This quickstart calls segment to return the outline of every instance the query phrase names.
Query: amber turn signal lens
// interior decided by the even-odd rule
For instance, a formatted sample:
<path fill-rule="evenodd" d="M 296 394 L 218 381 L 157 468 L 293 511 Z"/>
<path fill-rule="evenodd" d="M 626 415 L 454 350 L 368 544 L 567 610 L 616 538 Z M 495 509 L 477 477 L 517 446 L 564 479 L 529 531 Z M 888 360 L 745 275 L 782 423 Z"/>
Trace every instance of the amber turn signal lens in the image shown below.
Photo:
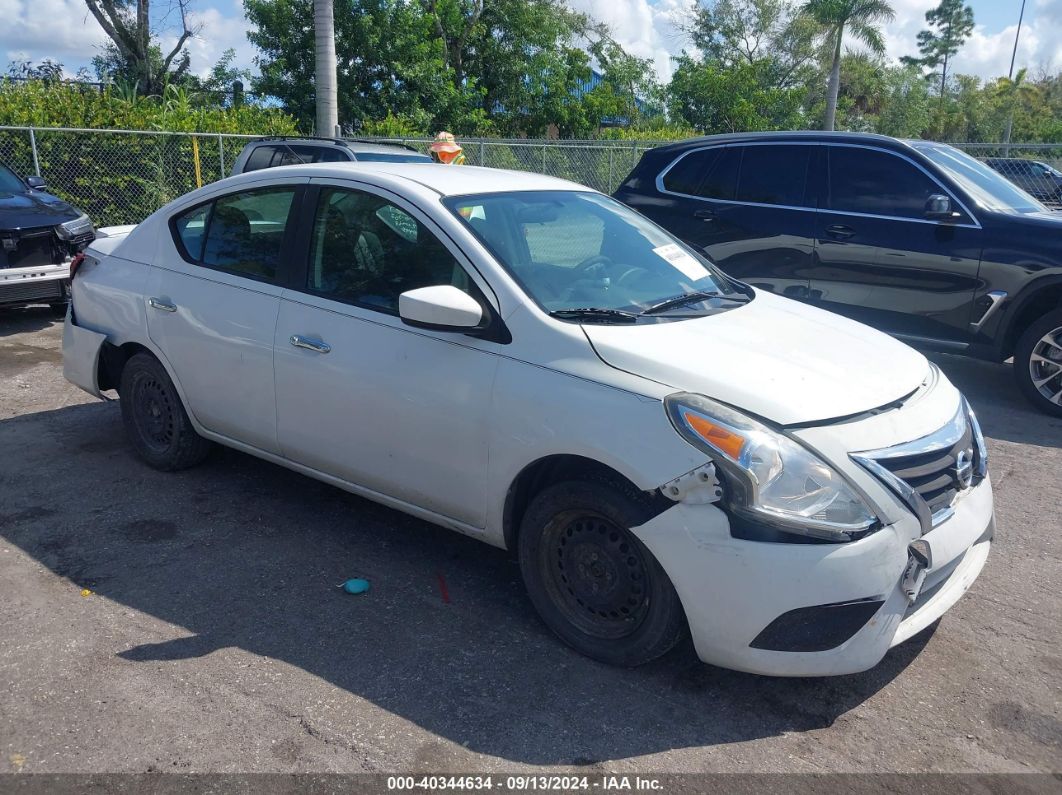
<path fill-rule="evenodd" d="M 734 461 L 739 461 L 741 452 L 746 442 L 745 438 L 729 431 L 700 415 L 687 411 L 683 413 L 683 418 L 688 425 L 692 429 L 708 443 L 724 453 Z"/>

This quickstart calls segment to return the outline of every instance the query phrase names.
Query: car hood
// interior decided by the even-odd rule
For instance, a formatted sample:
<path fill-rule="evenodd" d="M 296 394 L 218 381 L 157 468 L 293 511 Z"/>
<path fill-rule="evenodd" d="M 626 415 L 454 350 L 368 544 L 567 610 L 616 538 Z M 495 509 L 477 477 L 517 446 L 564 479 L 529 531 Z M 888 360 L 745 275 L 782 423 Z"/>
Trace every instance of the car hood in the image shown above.
<path fill-rule="evenodd" d="M 679 390 L 702 394 L 782 425 L 802 424 L 857 414 L 896 401 L 917 389 L 927 377 L 930 365 L 922 354 L 889 336 L 846 318 L 757 290 L 755 299 L 746 305 L 704 317 L 653 324 L 623 325 L 584 324 L 583 329 L 604 363 Z"/>
<path fill-rule="evenodd" d="M 15 230 L 30 228 L 48 227 L 77 218 L 82 214 L 69 204 L 49 194 L 37 191 L 28 191 L 23 193 L 0 192 L 0 229 Z"/>

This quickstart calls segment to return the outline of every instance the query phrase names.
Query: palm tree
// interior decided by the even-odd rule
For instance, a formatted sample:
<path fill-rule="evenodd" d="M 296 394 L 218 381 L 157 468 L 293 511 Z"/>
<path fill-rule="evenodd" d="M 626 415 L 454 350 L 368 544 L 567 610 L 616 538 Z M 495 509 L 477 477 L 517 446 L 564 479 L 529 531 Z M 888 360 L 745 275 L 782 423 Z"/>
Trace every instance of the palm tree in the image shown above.
<path fill-rule="evenodd" d="M 337 70 L 333 7 L 333 0 L 314 0 L 314 19 L 316 63 L 315 87 L 316 101 L 316 131 L 319 136 L 335 136 L 338 123 L 337 94 Z"/>
<path fill-rule="evenodd" d="M 824 28 L 833 50 L 832 63 L 828 85 L 827 106 L 823 130 L 834 130 L 839 87 L 842 41 L 846 32 L 865 44 L 875 54 L 883 54 L 886 48 L 880 28 L 875 23 L 891 21 L 895 15 L 894 10 L 886 0 L 807 0 L 801 10 Z"/>

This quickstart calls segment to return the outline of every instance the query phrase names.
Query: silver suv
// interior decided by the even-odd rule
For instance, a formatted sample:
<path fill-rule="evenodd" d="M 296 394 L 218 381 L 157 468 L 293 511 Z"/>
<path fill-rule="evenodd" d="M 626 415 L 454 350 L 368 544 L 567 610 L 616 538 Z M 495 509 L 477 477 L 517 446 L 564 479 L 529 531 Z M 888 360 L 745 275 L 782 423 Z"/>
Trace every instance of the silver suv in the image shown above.
<path fill-rule="evenodd" d="M 402 144 L 385 144 L 355 139 L 310 138 L 298 137 L 271 137 L 251 141 L 243 148 L 234 165 L 232 175 L 278 166 L 328 162 L 343 162 L 352 161 L 432 163 L 430 157 Z"/>

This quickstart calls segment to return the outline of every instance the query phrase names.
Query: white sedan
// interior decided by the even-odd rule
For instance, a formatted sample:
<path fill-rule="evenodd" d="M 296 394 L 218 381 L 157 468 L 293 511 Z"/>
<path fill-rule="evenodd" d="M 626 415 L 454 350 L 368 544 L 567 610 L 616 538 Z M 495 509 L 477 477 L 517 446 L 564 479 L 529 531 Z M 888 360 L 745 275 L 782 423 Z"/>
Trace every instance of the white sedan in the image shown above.
<path fill-rule="evenodd" d="M 967 590 L 985 564 L 994 530 L 992 494 L 982 433 L 964 398 L 924 356 L 869 327 L 738 283 L 644 217 L 588 188 L 545 176 L 468 167 L 353 163 L 282 167 L 221 180 L 176 200 L 131 230 L 96 241 L 76 267 L 64 340 L 65 376 L 94 395 L 117 388 L 129 441 L 147 464 L 168 471 L 199 464 L 217 442 L 515 552 L 533 605 L 559 638 L 592 658 L 620 665 L 638 665 L 666 653 L 689 631 L 700 659 L 722 666 L 776 675 L 844 674 L 870 668 L 892 647 L 935 621 Z"/>

